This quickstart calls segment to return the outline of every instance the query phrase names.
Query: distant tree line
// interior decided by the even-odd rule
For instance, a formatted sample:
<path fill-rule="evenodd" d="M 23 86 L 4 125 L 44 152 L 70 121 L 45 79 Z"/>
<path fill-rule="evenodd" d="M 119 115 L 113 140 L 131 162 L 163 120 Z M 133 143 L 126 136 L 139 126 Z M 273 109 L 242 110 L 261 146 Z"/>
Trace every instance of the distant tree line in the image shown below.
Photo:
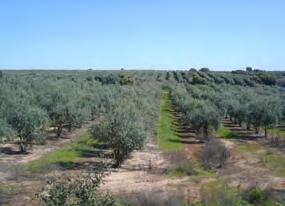
<path fill-rule="evenodd" d="M 252 69 L 251 67 L 247 67 L 246 70 L 235 70 L 231 72 L 222 72 L 212 71 L 208 68 L 202 68 L 199 70 L 192 68 L 188 71 L 173 71 L 173 76 L 167 71 L 165 79 L 168 80 L 174 79 L 173 80 L 178 83 L 199 84 L 207 85 L 212 84 L 227 84 L 245 86 L 265 85 L 272 86 L 276 85 L 284 87 L 285 77 L 284 73 L 280 72 L 269 72 L 256 69 Z"/>

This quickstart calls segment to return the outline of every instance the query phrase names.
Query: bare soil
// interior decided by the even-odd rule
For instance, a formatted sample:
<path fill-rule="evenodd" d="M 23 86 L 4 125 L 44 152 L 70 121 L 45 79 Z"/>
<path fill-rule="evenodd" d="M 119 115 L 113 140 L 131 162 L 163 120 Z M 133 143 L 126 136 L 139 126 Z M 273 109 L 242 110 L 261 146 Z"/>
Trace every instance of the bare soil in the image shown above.
<path fill-rule="evenodd" d="M 233 186 L 237 186 L 242 189 L 257 186 L 263 189 L 269 189 L 283 200 L 285 197 L 285 178 L 276 176 L 272 174 L 270 170 L 266 168 L 259 155 L 268 152 L 279 155 L 283 155 L 285 157 L 285 152 L 279 149 L 273 148 L 266 144 L 264 144 L 264 136 L 254 134 L 254 131 L 247 131 L 246 129 L 242 128 L 235 124 L 230 122 L 227 120 L 225 125 L 234 131 L 238 131 L 241 136 L 237 139 L 221 139 L 230 152 L 230 158 L 225 168 L 218 170 L 219 176 L 226 177 Z M 253 152 L 242 152 L 238 150 L 238 145 L 248 145 L 253 146 L 257 149 Z"/>
<path fill-rule="evenodd" d="M 174 198 L 176 197 L 183 198 L 187 198 L 192 200 L 196 200 L 199 196 L 194 189 L 189 188 L 187 196 L 185 195 L 180 195 L 188 191 L 178 187 L 178 185 L 183 186 L 184 184 L 187 185 L 189 181 L 187 177 L 183 178 L 170 178 L 165 175 L 165 171 L 166 171 L 169 165 L 169 160 L 160 151 L 157 144 L 154 140 L 148 139 L 147 143 L 143 150 L 133 152 L 128 160 L 126 160 L 120 168 L 114 170 L 106 177 L 105 182 L 100 189 L 105 192 L 108 191 L 114 195 L 127 197 L 131 199 L 134 198 L 151 198 L 149 194 L 154 194 L 154 193 L 160 197 L 160 202 L 165 202 L 165 204 L 170 197 Z"/>

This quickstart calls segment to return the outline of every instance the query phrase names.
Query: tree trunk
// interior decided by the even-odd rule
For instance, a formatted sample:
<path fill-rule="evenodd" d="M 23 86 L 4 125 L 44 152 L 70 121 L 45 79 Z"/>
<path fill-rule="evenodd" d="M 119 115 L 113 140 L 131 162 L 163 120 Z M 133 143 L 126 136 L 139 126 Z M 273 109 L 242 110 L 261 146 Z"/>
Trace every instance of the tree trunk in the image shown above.
<path fill-rule="evenodd" d="M 60 136 L 62 132 L 62 125 L 60 125 L 62 124 L 58 125 L 56 135 L 57 133 L 57 137 L 61 137 Z"/>
<path fill-rule="evenodd" d="M 24 153 L 22 154 L 27 153 L 27 145 L 25 143 L 21 142 L 19 146 L 20 152 L 20 153 Z"/>
<path fill-rule="evenodd" d="M 205 123 L 203 129 L 204 138 L 207 140 L 208 140 L 208 123 Z"/>
<path fill-rule="evenodd" d="M 114 149 L 113 154 L 114 152 L 115 165 L 116 167 L 120 166 L 121 162 L 122 164 L 123 158 L 119 149 Z"/>
<path fill-rule="evenodd" d="M 255 127 L 255 133 L 258 134 L 259 132 L 259 131 L 258 127 Z"/>
<path fill-rule="evenodd" d="M 264 128 L 265 134 L 265 138 L 269 137 L 268 136 L 267 129 L 266 125 Z"/>
<path fill-rule="evenodd" d="M 243 126 L 241 125 L 242 123 L 240 120 L 239 123 L 239 127 Z"/>
<path fill-rule="evenodd" d="M 250 123 L 247 123 L 247 130 L 248 130 L 252 129 L 250 127 Z"/>
<path fill-rule="evenodd" d="M 72 124 L 69 124 L 68 127 L 68 131 L 71 132 L 72 130 Z"/>
<path fill-rule="evenodd" d="M 232 123 L 232 117 L 230 115 L 230 120 Z"/>

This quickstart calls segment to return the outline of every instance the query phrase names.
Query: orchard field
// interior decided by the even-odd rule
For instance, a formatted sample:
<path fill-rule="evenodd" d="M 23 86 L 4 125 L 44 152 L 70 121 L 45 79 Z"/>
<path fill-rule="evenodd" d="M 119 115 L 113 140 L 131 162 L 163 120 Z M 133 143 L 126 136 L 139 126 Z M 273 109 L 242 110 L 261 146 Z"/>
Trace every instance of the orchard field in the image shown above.
<path fill-rule="evenodd" d="M 145 205 L 244 206 L 274 206 L 285 205 L 285 72 L 266 72 L 248 67 L 244 70 L 238 70 L 230 72 L 214 72 L 206 68 L 183 71 L 134 71 L 130 70 L 110 71 L 0 71 L 0 205 L 89 206 Z"/>

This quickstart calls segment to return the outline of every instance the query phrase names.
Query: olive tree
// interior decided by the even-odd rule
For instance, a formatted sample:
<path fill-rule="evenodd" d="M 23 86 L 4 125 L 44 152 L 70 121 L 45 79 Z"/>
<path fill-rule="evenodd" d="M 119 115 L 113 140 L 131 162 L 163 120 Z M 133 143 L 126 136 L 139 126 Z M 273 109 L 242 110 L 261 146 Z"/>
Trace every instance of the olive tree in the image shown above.
<path fill-rule="evenodd" d="M 39 96 L 39 100 L 40 104 L 47 112 L 51 121 L 52 125 L 56 127 L 56 134 L 59 138 L 62 132 L 62 131 L 65 126 L 70 130 L 74 127 L 80 127 L 84 121 L 88 119 L 90 115 L 90 108 L 87 102 L 82 102 L 84 101 L 83 94 L 76 90 L 66 86 L 67 85 L 59 85 L 61 86 L 55 85 L 57 86 L 50 86 L 47 90 L 42 92 Z"/>
<path fill-rule="evenodd" d="M 282 104 L 281 100 L 271 97 L 267 98 L 266 98 L 261 102 L 263 102 L 262 107 L 263 105 L 262 121 L 262 125 L 264 128 L 265 133 L 265 137 L 269 136 L 268 135 L 267 131 L 268 127 L 276 125 L 282 117 L 282 113 L 281 112 L 282 108 Z"/>
<path fill-rule="evenodd" d="M 42 110 L 41 109 L 34 106 L 23 104 L 25 105 L 20 105 L 13 109 L 10 113 L 7 120 L 11 127 L 16 133 L 16 134 L 19 139 L 20 152 L 24 153 L 27 152 L 27 145 L 32 143 L 34 141 L 42 141 L 43 136 L 42 135 L 42 131 L 43 127 L 47 124 L 47 120 L 48 120 L 46 113 Z"/>
<path fill-rule="evenodd" d="M 99 141 L 107 143 L 113 151 L 113 156 L 115 160 L 117 166 L 119 166 L 128 155 L 131 152 L 135 149 L 140 149 L 143 145 L 145 137 L 144 127 L 142 119 L 139 114 L 135 109 L 132 104 L 125 102 L 117 104 L 110 110 L 106 114 L 103 121 L 93 127 L 92 132 L 93 136 L 99 140 Z"/>
<path fill-rule="evenodd" d="M 194 100 L 196 101 L 192 106 L 190 111 L 189 112 L 189 119 L 191 123 L 191 125 L 198 129 L 202 129 L 204 139 L 208 140 L 209 136 L 209 131 L 210 127 L 216 130 L 218 128 L 222 118 L 220 113 L 218 109 L 216 106 L 207 101 L 201 100 Z"/>
<path fill-rule="evenodd" d="M 6 141 L 11 139 L 14 135 L 15 132 L 14 132 L 12 128 L 7 122 L 5 119 L 0 119 L 0 142 Z"/>
<path fill-rule="evenodd" d="M 273 97 L 267 97 L 263 98 L 258 98 L 250 104 L 249 108 L 250 110 L 250 114 L 252 122 L 255 127 L 256 131 L 256 133 L 258 133 L 258 129 L 262 126 L 264 127 L 265 131 L 265 135 L 267 138 L 267 129 L 268 127 L 277 123 L 278 123 L 279 118 L 280 120 L 282 115 L 281 111 L 282 109 L 282 104 L 280 100 L 272 98 Z"/>

